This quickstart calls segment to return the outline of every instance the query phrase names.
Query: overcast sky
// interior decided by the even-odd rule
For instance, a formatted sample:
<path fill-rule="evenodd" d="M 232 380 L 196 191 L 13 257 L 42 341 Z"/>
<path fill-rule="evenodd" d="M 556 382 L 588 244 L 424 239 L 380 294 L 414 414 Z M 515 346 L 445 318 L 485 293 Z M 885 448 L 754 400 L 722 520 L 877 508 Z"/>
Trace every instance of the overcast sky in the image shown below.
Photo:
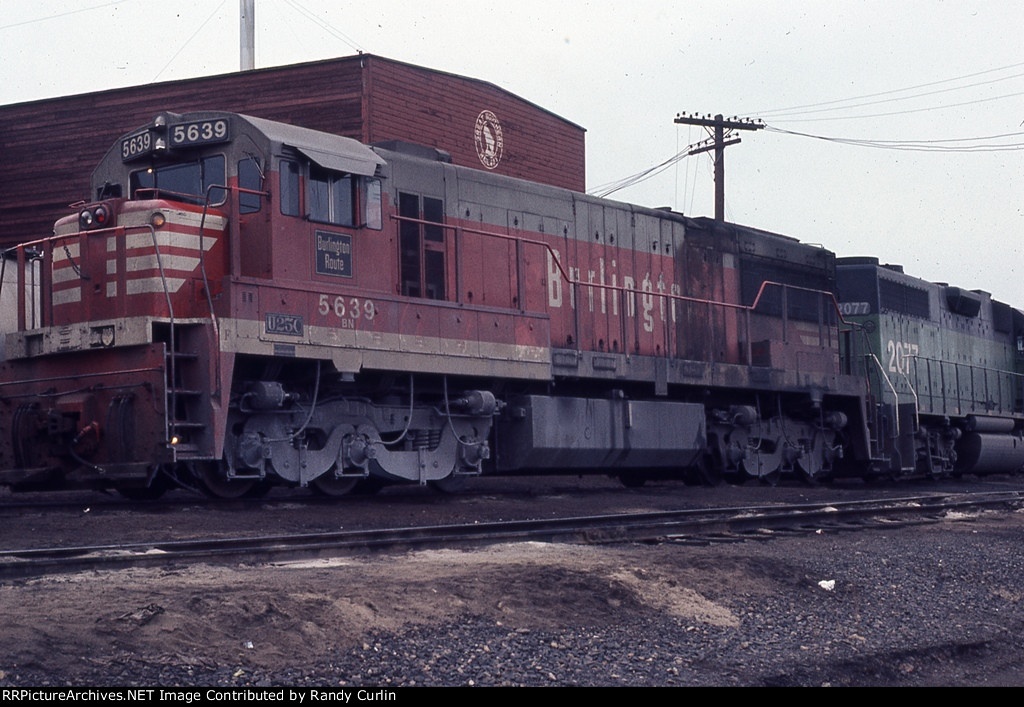
<path fill-rule="evenodd" d="M 920 277 L 987 291 L 1024 309 L 1021 283 L 1024 228 L 1024 0 L 712 0 L 611 2 L 594 0 L 428 1 L 256 0 L 256 63 L 258 68 L 349 55 L 357 50 L 489 81 L 587 128 L 587 188 L 593 190 L 659 165 L 704 137 L 703 129 L 673 124 L 679 112 L 762 118 L 771 129 L 742 133 L 742 143 L 726 149 L 727 219 L 821 244 L 843 255 L 874 255 Z M 0 0 L 0 105 L 238 70 L 239 0 Z M 669 206 L 694 216 L 714 213 L 711 159 L 706 155 L 684 159 L 612 197 L 648 206 Z"/>

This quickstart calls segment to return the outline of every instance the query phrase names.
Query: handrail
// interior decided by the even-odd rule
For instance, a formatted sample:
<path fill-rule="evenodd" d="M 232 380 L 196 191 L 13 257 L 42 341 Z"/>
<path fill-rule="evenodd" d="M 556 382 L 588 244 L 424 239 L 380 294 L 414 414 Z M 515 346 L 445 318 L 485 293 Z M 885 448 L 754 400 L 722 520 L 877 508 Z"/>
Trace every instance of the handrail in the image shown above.
<path fill-rule="evenodd" d="M 907 373 L 897 368 L 897 372 L 900 374 L 907 385 L 913 398 L 915 414 L 915 431 L 920 430 L 920 408 L 919 397 L 916 390 Z M 909 357 L 915 359 L 918 357 L 915 355 Z"/>
<path fill-rule="evenodd" d="M 1004 374 L 1008 376 L 1024 379 L 1024 373 L 1019 373 L 1015 371 L 1006 370 L 972 364 L 962 363 L 954 361 L 949 361 L 917 355 L 907 356 L 919 360 L 942 364 L 950 364 L 958 367 L 962 366 L 972 370 L 984 371 L 999 374 Z"/>
<path fill-rule="evenodd" d="M 175 345 L 175 316 L 172 298 L 163 264 L 163 259 L 155 228 L 150 222 L 145 224 L 124 226 L 118 225 L 102 228 L 65 234 L 56 234 L 12 247 L 22 252 L 33 246 L 42 245 L 49 254 L 50 267 L 53 268 L 53 245 L 62 241 L 103 236 L 108 236 L 119 233 L 146 231 L 150 233 L 154 253 L 168 310 L 169 324 L 169 350 L 173 353 Z M 170 416 L 176 403 L 174 389 L 176 374 L 176 363 L 172 354 L 168 363 L 169 371 L 168 386 L 171 390 L 171 400 L 164 399 L 165 418 L 170 426 Z M 52 297 L 50 297 L 50 310 L 45 318 L 53 326 Z M 19 257 L 20 275 L 25 273 L 24 257 Z M 24 319 L 26 313 L 19 310 L 19 321 Z M 76 272 L 83 281 L 86 277 L 75 267 Z M 24 306 L 25 302 L 19 302 L 19 309 Z M 44 325 L 41 317 L 40 326 Z M 120 262 L 118 269 L 122 270 Z"/>
<path fill-rule="evenodd" d="M 25 290 L 29 286 L 22 271 L 27 269 L 24 261 L 24 254 L 19 255 L 18 246 L 13 246 L 0 251 L 0 303 L 2 299 L 6 277 L 6 269 L 7 261 L 13 253 L 16 280 L 14 284 L 16 288 L 15 313 L 18 327 L 29 320 L 28 313 L 24 311 L 26 306 L 25 297 Z M 32 322 L 35 323 L 37 313 L 35 303 L 35 298 L 32 298 Z M 32 288 L 36 287 L 35 278 L 35 269 L 32 267 Z M 34 255 L 28 262 L 34 262 L 42 258 Z M 0 332 L 0 337 L 4 336 L 6 332 Z"/>
<path fill-rule="evenodd" d="M 90 238 L 148 230 L 167 308 L 168 322 L 168 394 L 164 399 L 167 439 L 173 439 L 177 405 L 177 324 L 175 310 L 163 261 L 163 255 L 155 227 L 151 224 L 117 225 L 88 230 L 76 230 L 70 233 L 54 234 L 16 245 L 7 250 L 19 253 L 20 280 L 24 280 L 27 267 L 25 255 L 32 249 L 40 247 L 48 255 L 51 269 L 53 265 L 53 253 L 63 242 L 66 251 L 68 241 L 76 241 L 84 247 Z M 201 211 L 198 231 L 200 272 L 214 338 L 219 341 L 219 321 L 215 310 L 207 268 L 205 241 L 208 216 L 213 208 L 212 196 L 215 191 L 223 191 L 226 195 L 246 193 L 258 195 L 269 200 L 270 192 L 240 187 L 230 187 L 219 184 L 207 185 L 205 198 L 201 203 Z M 150 188 L 137 190 L 136 195 L 164 195 L 182 197 L 186 204 L 197 206 L 203 197 Z M 221 365 L 219 346 L 215 346 L 216 388 L 214 395 L 220 397 Z M 44 296 L 43 303 L 49 302 L 48 312 L 44 307 L 45 317 L 40 319 L 39 326 L 53 324 L 52 299 Z M 24 323 L 26 312 L 22 311 L 28 304 L 21 295 L 19 299 L 19 327 L 27 329 Z M 80 279 L 88 277 L 71 262 Z M 0 276 L 6 266 L 6 258 L 0 266 Z"/>
<path fill-rule="evenodd" d="M 885 371 L 880 361 L 872 351 L 864 355 L 874 361 L 883 379 L 888 385 L 894 397 L 895 403 L 897 407 L 897 411 L 893 416 L 896 437 L 900 436 L 900 429 L 898 409 L 899 401 L 899 396 L 895 388 Z"/>
<path fill-rule="evenodd" d="M 960 414 L 973 414 L 981 407 L 988 413 L 995 406 L 1000 412 L 1019 415 L 1024 414 L 1024 409 L 1017 407 L 1014 398 L 1008 404 L 1004 402 L 1004 386 L 1009 385 L 1012 392 L 1013 383 L 1024 384 L 1024 373 L 985 366 L 922 356 L 918 354 L 906 357 L 914 360 L 914 372 L 919 371 L 918 363 L 934 364 L 937 368 L 939 379 L 938 400 L 942 402 L 941 414 L 948 414 L 948 405 L 955 403 Z M 908 393 L 912 396 L 915 407 L 915 427 L 920 428 L 921 403 L 919 394 L 907 371 L 896 369 L 905 382 Z M 883 365 L 874 353 L 867 353 L 863 357 L 874 359 L 881 377 L 888 386 L 896 405 L 900 403 L 900 394 L 893 382 L 888 376 Z M 978 371 L 984 374 L 985 392 L 989 399 L 979 399 L 975 391 L 975 375 Z M 926 373 L 928 383 L 932 390 L 928 397 L 933 407 L 928 414 L 939 414 L 934 408 L 936 397 L 933 384 L 935 380 L 929 364 Z M 961 371 L 970 376 L 970 398 L 961 397 Z M 953 390 L 947 392 L 945 373 L 950 366 L 955 374 Z M 998 387 L 999 401 L 991 400 L 989 389 L 990 376 L 995 378 L 994 385 Z M 920 376 L 915 374 L 914 379 L 919 380 Z"/>
<path fill-rule="evenodd" d="M 833 292 L 772 281 L 763 281 L 752 305 L 746 305 L 692 297 L 684 295 L 630 288 L 624 286 L 578 280 L 574 279 L 565 270 L 551 245 L 544 241 L 468 227 L 391 214 L 392 220 L 432 226 L 496 238 L 503 240 L 541 246 L 548 252 L 565 283 L 572 286 L 584 286 L 636 295 L 662 297 L 675 301 L 699 304 L 709 304 L 742 311 L 755 311 L 767 287 L 774 286 L 826 296 L 832 303 L 840 322 L 852 326 L 856 324 L 844 320 Z"/>
<path fill-rule="evenodd" d="M 221 397 L 221 360 L 219 322 L 215 312 L 211 290 L 206 269 L 205 254 L 204 231 L 206 220 L 211 204 L 211 193 L 213 189 L 221 189 L 229 193 L 233 192 L 237 195 L 244 193 L 258 195 L 264 197 L 269 201 L 271 195 L 269 191 L 261 191 L 238 186 L 230 187 L 222 185 L 208 185 L 206 193 L 206 200 L 203 206 L 199 228 L 199 248 L 200 270 L 205 294 L 209 310 L 214 339 L 217 344 L 214 348 L 216 385 L 216 390 L 212 392 L 219 401 Z M 241 214 L 239 209 L 235 209 L 235 219 L 237 223 Z M 241 243 L 233 243 L 233 248 L 241 248 Z M 237 205 L 239 200 L 234 198 L 232 206 Z"/>
<path fill-rule="evenodd" d="M 44 251 L 49 253 L 50 265 L 52 269 L 54 245 L 62 241 L 75 240 L 80 240 L 83 235 L 87 238 L 101 235 L 108 236 L 115 232 L 144 231 L 148 230 L 151 234 L 155 245 L 156 241 L 155 228 L 149 223 L 143 224 L 122 226 L 117 225 L 84 231 L 76 231 L 72 233 L 56 234 L 18 244 L 9 248 L 5 252 L 15 251 L 23 254 L 28 249 L 42 245 Z M 52 326 L 53 315 L 52 308 L 52 299 L 49 303 L 49 311 L 46 312 L 45 301 L 40 301 L 40 319 L 39 326 Z M 27 263 L 19 256 L 19 280 L 21 281 L 19 289 L 23 289 L 24 283 L 23 279 Z M 19 321 L 25 318 L 26 313 L 22 311 L 26 303 L 22 301 L 19 295 Z M 89 278 L 82 275 L 79 268 L 75 266 L 76 272 L 82 280 Z M 46 325 L 44 319 L 51 323 Z M 164 286 L 166 294 L 166 280 Z M 54 287 L 51 281 L 50 288 Z"/>
<path fill-rule="evenodd" d="M 155 187 L 140 187 L 134 191 L 130 200 L 135 201 L 142 200 L 138 195 L 143 194 L 153 199 L 167 198 L 165 196 L 176 197 L 181 201 L 196 206 L 202 205 L 209 202 L 209 194 L 210 188 L 217 188 L 225 190 L 225 203 L 227 200 L 227 194 L 230 188 L 219 185 L 209 185 L 205 197 L 206 201 L 204 203 L 204 195 L 181 192 Z"/>
<path fill-rule="evenodd" d="M 165 393 L 164 399 L 166 430 L 165 439 L 170 443 L 173 436 L 174 417 L 177 406 L 176 385 L 176 368 L 175 341 L 176 335 L 174 310 L 163 267 L 161 255 L 156 236 L 155 228 L 149 224 L 154 250 L 168 308 L 169 322 L 168 350 L 170 353 L 167 364 L 169 368 L 169 376 L 166 386 L 170 393 L 170 401 Z M 170 445 L 173 457 L 175 453 L 173 441 Z"/>
<path fill-rule="evenodd" d="M 907 357 L 919 361 L 937 364 L 941 373 L 945 366 L 951 366 L 958 375 L 962 369 L 971 373 L 972 400 L 968 401 L 972 403 L 980 402 L 974 395 L 974 372 L 978 371 L 988 374 L 994 374 L 997 378 L 1002 377 L 1010 381 L 1024 382 L 1024 373 L 967 363 L 939 359 L 917 355 Z M 958 377 L 957 379 L 957 399 L 961 404 L 959 393 L 960 389 Z M 1011 412 L 1024 413 L 1024 410 L 1011 410 Z M 908 386 L 913 392 L 913 387 L 908 380 Z M 987 375 L 985 381 L 987 386 L 988 380 Z M 943 389 L 946 387 L 943 382 Z M 943 395 L 943 400 L 947 396 Z M 902 375 L 906 378 L 906 374 Z"/>

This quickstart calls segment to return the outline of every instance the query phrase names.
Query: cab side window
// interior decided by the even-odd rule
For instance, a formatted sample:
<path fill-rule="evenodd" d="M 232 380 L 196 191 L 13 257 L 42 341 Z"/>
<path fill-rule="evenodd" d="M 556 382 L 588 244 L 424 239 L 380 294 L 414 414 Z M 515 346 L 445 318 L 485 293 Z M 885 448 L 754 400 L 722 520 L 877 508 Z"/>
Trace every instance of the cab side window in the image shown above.
<path fill-rule="evenodd" d="M 333 172 L 311 164 L 308 188 L 308 213 L 310 220 L 320 222 L 350 227 L 354 225 L 354 180 L 352 175 Z"/>
<path fill-rule="evenodd" d="M 238 163 L 238 184 L 241 189 L 250 191 L 240 191 L 239 196 L 239 209 L 242 214 L 258 212 L 262 207 L 262 198 L 260 194 L 250 193 L 254 191 L 262 191 L 262 173 L 256 158 L 249 157 L 242 160 Z"/>
<path fill-rule="evenodd" d="M 298 163 L 288 160 L 281 160 L 279 165 L 280 177 L 280 210 L 283 215 L 300 216 L 300 188 Z"/>

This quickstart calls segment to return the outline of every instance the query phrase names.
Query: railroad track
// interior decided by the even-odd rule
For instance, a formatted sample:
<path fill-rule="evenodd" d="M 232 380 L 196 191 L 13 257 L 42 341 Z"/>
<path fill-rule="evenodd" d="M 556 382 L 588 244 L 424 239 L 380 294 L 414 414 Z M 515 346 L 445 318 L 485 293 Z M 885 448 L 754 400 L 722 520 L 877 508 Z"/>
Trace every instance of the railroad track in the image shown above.
<path fill-rule="evenodd" d="M 527 520 L 319 533 L 22 549 L 0 551 L 0 580 L 20 579 L 58 573 L 208 563 L 222 564 L 267 563 L 368 553 L 526 541 L 594 543 L 628 542 L 694 544 L 764 540 L 800 533 L 834 533 L 941 521 L 952 511 L 975 513 L 985 510 L 1014 510 L 1024 507 L 1024 491 L 1009 491 L 988 493 L 942 494 L 843 502 L 740 507 L 603 515 L 541 520 Z"/>

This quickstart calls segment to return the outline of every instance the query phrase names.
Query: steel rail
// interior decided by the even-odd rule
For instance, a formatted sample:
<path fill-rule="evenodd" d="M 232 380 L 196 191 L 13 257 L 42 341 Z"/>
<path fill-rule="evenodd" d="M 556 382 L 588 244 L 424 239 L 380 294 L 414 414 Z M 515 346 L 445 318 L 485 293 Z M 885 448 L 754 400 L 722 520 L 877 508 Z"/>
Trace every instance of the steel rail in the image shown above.
<path fill-rule="evenodd" d="M 893 527 L 912 522 L 933 522 L 940 511 L 992 508 L 1019 508 L 1024 506 L 1024 491 L 984 493 L 942 494 L 859 501 L 771 506 L 753 506 L 572 517 L 556 519 L 495 522 L 320 533 L 39 548 L 0 551 L 0 581 L 60 573 L 195 564 L 254 564 L 444 547 L 467 546 L 526 541 L 599 543 L 713 542 L 771 538 L 791 533 L 838 532 L 876 527 Z"/>

